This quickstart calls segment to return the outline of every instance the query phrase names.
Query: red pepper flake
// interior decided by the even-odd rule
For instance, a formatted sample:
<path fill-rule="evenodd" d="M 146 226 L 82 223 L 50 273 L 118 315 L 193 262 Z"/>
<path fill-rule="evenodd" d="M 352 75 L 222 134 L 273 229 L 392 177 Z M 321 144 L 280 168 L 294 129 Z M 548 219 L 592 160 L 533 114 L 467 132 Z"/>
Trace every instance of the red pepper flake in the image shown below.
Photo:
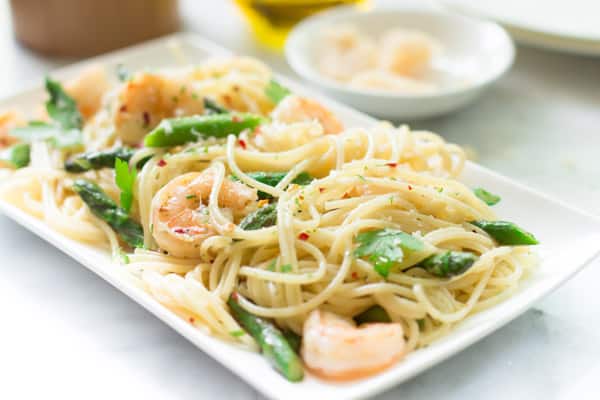
<path fill-rule="evenodd" d="M 307 233 L 303 232 L 298 235 L 298 237 L 299 239 L 305 241 L 309 239 L 309 235 Z"/>
<path fill-rule="evenodd" d="M 352 275 L 352 278 L 356 280 L 358 279 L 358 275 L 357 272 L 352 272 L 351 277 Z"/>
<path fill-rule="evenodd" d="M 392 168 L 398 167 L 397 166 L 398 164 L 394 162 L 389 162 L 391 163 L 387 163 L 386 165 Z"/>
<path fill-rule="evenodd" d="M 410 185 L 408 185 L 408 190 L 413 190 L 413 187 Z"/>
<path fill-rule="evenodd" d="M 241 120 L 239 116 L 235 115 L 234 114 L 231 118 L 232 122 L 237 123 L 241 122 Z"/>
<path fill-rule="evenodd" d="M 325 188 L 320 187 L 319 190 L 320 193 L 323 193 L 325 190 Z"/>
<path fill-rule="evenodd" d="M 150 114 L 146 111 L 144 111 L 143 114 L 144 127 L 147 127 L 150 123 Z"/>
<path fill-rule="evenodd" d="M 189 322 L 192 324 L 194 324 L 195 320 L 193 317 L 189 317 Z"/>
<path fill-rule="evenodd" d="M 127 105 L 123 104 L 125 105 L 122 105 L 119 109 L 120 112 L 126 112 L 127 110 Z"/>
<path fill-rule="evenodd" d="M 160 159 L 157 164 L 159 167 L 163 167 L 167 165 L 167 163 L 164 159 Z"/>
<path fill-rule="evenodd" d="M 174 232 L 179 234 L 183 234 L 187 232 L 186 231 L 184 228 L 178 228 L 174 229 Z"/>
<path fill-rule="evenodd" d="M 244 140 L 240 139 L 238 142 L 243 149 L 245 150 L 247 147 L 246 142 Z"/>
<path fill-rule="evenodd" d="M 231 298 L 236 301 L 239 299 L 238 293 L 237 292 L 233 292 L 231 295 Z"/>

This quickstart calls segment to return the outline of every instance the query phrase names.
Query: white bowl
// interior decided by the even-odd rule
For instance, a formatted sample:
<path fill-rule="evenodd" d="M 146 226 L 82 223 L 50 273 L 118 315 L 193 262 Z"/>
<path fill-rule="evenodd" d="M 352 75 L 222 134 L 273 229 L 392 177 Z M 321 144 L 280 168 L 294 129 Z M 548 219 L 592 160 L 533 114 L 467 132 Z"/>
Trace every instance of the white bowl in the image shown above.
<path fill-rule="evenodd" d="M 393 120 L 426 118 L 451 112 L 471 102 L 489 85 L 500 77 L 513 63 L 515 52 L 514 44 L 504 29 L 497 24 L 440 10 L 407 8 L 403 9 L 378 9 L 368 12 L 362 12 L 346 7 L 340 7 L 307 19 L 294 28 L 287 41 L 285 51 L 288 62 L 297 73 L 330 95 L 345 103 L 372 115 Z M 403 94 L 374 90 L 353 88 L 322 75 L 316 68 L 316 52 L 322 30 L 326 27 L 341 23 L 353 25 L 366 34 L 377 37 L 390 28 L 399 28 L 422 31 L 436 38 L 442 46 L 441 55 L 433 60 L 434 67 L 450 85 L 442 85 L 432 93 L 418 94 Z"/>

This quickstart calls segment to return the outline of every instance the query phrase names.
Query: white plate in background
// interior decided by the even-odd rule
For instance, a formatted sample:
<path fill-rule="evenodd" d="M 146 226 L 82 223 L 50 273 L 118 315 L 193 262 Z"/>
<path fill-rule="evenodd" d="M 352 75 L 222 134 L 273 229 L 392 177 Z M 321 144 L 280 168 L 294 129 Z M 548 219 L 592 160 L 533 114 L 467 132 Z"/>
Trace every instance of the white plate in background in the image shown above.
<path fill-rule="evenodd" d="M 409 354 L 406 359 L 380 374 L 367 379 L 345 383 L 332 383 L 313 378 L 309 373 L 302 383 L 295 384 L 288 382 L 272 369 L 262 356 L 239 349 L 205 334 L 178 317 L 147 294 L 135 286 L 123 269 L 112 264 L 108 253 L 74 241 L 55 232 L 41 221 L 22 212 L 6 203 L 0 202 L 0 211 L 90 269 L 144 307 L 193 343 L 270 398 L 339 400 L 364 397 L 375 394 L 400 383 L 456 353 L 517 317 L 543 296 L 547 295 L 583 268 L 600 250 L 600 221 L 594 217 L 573 209 L 473 163 L 468 163 L 461 179 L 468 185 L 485 187 L 502 196 L 502 202 L 494 207 L 500 216 L 514 221 L 535 233 L 542 244 L 539 248 L 541 263 L 537 270 L 512 297 L 500 304 L 477 314 L 460 323 L 451 333 L 428 347 Z M 176 35 L 170 38 L 161 39 L 94 59 L 90 62 L 101 62 L 112 68 L 121 62 L 131 69 L 172 65 L 175 61 L 168 44 L 177 42 L 190 62 L 200 62 L 210 56 L 228 54 L 226 50 L 193 35 Z M 41 76 L 36 86 L 0 101 L 0 110 L 11 106 L 29 110 L 44 98 Z M 376 122 L 367 116 L 332 101 L 321 98 L 343 119 L 348 126 L 371 124 Z M 52 73 L 53 77 L 65 78 L 76 75 L 87 62 L 77 64 Z M 277 78 L 295 92 L 313 95 L 296 83 L 282 77 Z"/>
<path fill-rule="evenodd" d="M 490 85 L 502 76 L 512 65 L 515 52 L 512 40 L 503 28 L 494 23 L 426 6 L 405 5 L 363 12 L 351 7 L 338 7 L 318 14 L 303 21 L 294 28 L 286 41 L 285 52 L 288 63 L 302 77 L 335 99 L 371 115 L 396 121 L 416 120 L 446 114 L 457 110 L 471 103 Z M 317 59 L 321 35 L 325 29 L 341 24 L 354 26 L 362 33 L 374 38 L 379 37 L 388 30 L 398 28 L 423 32 L 433 37 L 441 46 L 441 51 L 431 60 L 431 79 L 438 81 L 438 87 L 428 93 L 405 93 L 352 87 L 323 75 L 317 68 Z"/>
<path fill-rule="evenodd" d="M 585 55 L 600 56 L 600 0 L 477 0 L 438 0 L 448 8 L 470 15 L 486 18 L 502 24 L 514 37 L 517 41 L 534 46 L 560 51 Z"/>

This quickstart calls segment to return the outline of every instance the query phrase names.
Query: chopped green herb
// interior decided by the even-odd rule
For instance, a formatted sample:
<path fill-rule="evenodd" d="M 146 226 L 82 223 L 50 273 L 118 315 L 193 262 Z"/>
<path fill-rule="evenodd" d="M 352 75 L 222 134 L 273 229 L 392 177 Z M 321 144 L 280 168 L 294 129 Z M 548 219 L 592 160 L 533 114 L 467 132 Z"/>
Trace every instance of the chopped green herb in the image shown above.
<path fill-rule="evenodd" d="M 391 269 L 394 265 L 401 262 L 405 256 L 405 252 L 416 252 L 424 250 L 425 246 L 423 242 L 417 238 L 399 230 L 391 229 L 387 229 L 375 230 L 361 233 L 356 237 L 356 241 L 361 244 L 354 251 L 355 256 L 360 257 L 369 257 L 369 261 L 373 263 L 375 271 L 384 277 L 388 276 Z"/>
<path fill-rule="evenodd" d="M 230 331 L 229 334 L 233 337 L 240 337 L 246 334 L 243 330 L 236 330 L 234 331 Z"/>
<path fill-rule="evenodd" d="M 291 93 L 291 91 L 277 82 L 272 78 L 265 90 L 266 95 L 273 103 L 277 104 Z"/>
<path fill-rule="evenodd" d="M 501 198 L 500 196 L 494 194 L 489 192 L 482 188 L 474 188 L 473 191 L 475 195 L 489 206 L 492 206 L 500 202 Z"/>
<path fill-rule="evenodd" d="M 4 163 L 12 167 L 17 169 L 25 167 L 29 165 L 30 159 L 30 145 L 26 143 L 18 143 L 11 146 L 0 151 L 0 164 Z"/>
<path fill-rule="evenodd" d="M 118 64 L 116 67 L 116 71 L 117 77 L 120 82 L 125 82 L 131 79 L 132 75 L 128 69 L 122 64 Z"/>
<path fill-rule="evenodd" d="M 189 194 L 191 195 L 186 195 L 186 199 L 197 199 L 197 195 L 195 194 Z"/>
<path fill-rule="evenodd" d="M 292 271 L 292 265 L 290 264 L 286 264 L 281 266 L 281 272 L 283 273 L 287 273 Z"/>
<path fill-rule="evenodd" d="M 424 331 L 425 329 L 425 319 L 417 319 L 416 321 L 418 325 L 420 331 Z"/>
<path fill-rule="evenodd" d="M 115 161 L 115 182 L 117 186 L 121 191 L 120 196 L 121 207 L 128 213 L 130 212 L 133 200 L 133 196 L 134 186 L 137 175 L 137 169 L 134 167 L 130 169 L 128 162 L 122 160 L 118 158 Z"/>
<path fill-rule="evenodd" d="M 361 175 L 357 175 L 358 178 L 363 181 L 366 181 L 366 178 L 365 177 Z"/>
<path fill-rule="evenodd" d="M 267 270 L 272 271 L 274 272 L 276 268 L 276 260 L 274 260 L 268 265 Z"/>
<path fill-rule="evenodd" d="M 121 261 L 122 264 L 128 264 L 130 263 L 130 259 L 127 253 L 125 252 L 121 249 L 119 249 L 119 254 Z"/>

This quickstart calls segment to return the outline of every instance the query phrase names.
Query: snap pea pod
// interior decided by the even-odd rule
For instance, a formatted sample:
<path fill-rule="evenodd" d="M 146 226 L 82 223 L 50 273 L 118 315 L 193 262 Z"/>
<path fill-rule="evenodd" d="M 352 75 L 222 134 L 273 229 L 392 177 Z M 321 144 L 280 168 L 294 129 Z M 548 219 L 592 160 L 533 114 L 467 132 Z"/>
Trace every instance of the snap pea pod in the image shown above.
<path fill-rule="evenodd" d="M 264 319 L 251 314 L 242 308 L 236 299 L 235 293 L 228 299 L 228 304 L 231 310 L 233 316 L 248 333 L 254 338 L 261 348 L 263 354 L 282 375 L 291 382 L 297 382 L 303 380 L 303 367 L 300 358 L 278 328 L 270 322 Z"/>
<path fill-rule="evenodd" d="M 387 323 L 392 322 L 386 310 L 382 307 L 378 305 L 374 305 L 361 313 L 357 315 L 353 318 L 357 324 L 372 323 Z"/>
<path fill-rule="evenodd" d="M 461 274 L 470 268 L 478 258 L 474 253 L 455 251 L 448 251 L 441 253 L 432 255 L 410 268 L 421 268 L 436 276 L 443 277 L 449 277 Z"/>
<path fill-rule="evenodd" d="M 241 229 L 246 230 L 254 230 L 275 225 L 277 222 L 277 213 L 276 204 L 272 203 L 260 208 L 257 210 L 249 214 L 244 218 L 242 220 L 239 225 Z"/>
<path fill-rule="evenodd" d="M 116 158 L 128 162 L 136 151 L 133 149 L 121 147 L 114 149 L 102 151 L 96 151 L 77 155 L 66 161 L 64 165 L 66 171 L 74 173 L 79 173 L 91 170 L 95 170 L 105 168 L 114 168 Z"/>
<path fill-rule="evenodd" d="M 226 114 L 217 114 L 193 116 L 168 119 L 163 120 L 156 128 L 146 135 L 144 142 L 145 146 L 150 147 L 171 147 L 181 145 L 190 142 L 194 142 L 203 137 L 211 137 L 224 138 L 231 134 L 236 135 L 246 129 L 253 129 L 265 121 L 264 117 L 258 115 L 246 113 L 228 113 Z"/>
<path fill-rule="evenodd" d="M 480 220 L 469 222 L 478 227 L 487 233 L 500 245 L 534 245 L 539 244 L 538 240 L 534 236 L 534 235 L 528 232 L 511 222 L 505 221 L 495 221 Z"/>
<path fill-rule="evenodd" d="M 87 205 L 92 213 L 96 216 L 109 224 L 121 238 L 124 241 L 132 247 L 143 247 L 143 230 L 140 224 L 135 221 L 129 216 L 127 212 L 120 207 L 95 183 L 84 179 L 77 179 L 73 185 L 73 189 L 82 199 Z"/>
<path fill-rule="evenodd" d="M 30 145 L 26 143 L 17 143 L 1 151 L 0 152 L 0 164 L 6 164 L 11 167 L 18 169 L 29 165 L 30 159 Z"/>
<path fill-rule="evenodd" d="M 274 187 L 282 180 L 287 174 L 287 172 L 268 172 L 259 171 L 255 172 L 249 172 L 247 175 L 253 179 L 264 184 Z M 292 181 L 293 184 L 304 185 L 308 185 L 314 179 L 311 175 L 306 172 L 302 172 L 295 177 Z M 269 199 L 274 198 L 269 194 L 258 190 L 258 195 L 259 199 Z M 234 181 L 239 179 L 237 177 L 233 176 Z"/>

